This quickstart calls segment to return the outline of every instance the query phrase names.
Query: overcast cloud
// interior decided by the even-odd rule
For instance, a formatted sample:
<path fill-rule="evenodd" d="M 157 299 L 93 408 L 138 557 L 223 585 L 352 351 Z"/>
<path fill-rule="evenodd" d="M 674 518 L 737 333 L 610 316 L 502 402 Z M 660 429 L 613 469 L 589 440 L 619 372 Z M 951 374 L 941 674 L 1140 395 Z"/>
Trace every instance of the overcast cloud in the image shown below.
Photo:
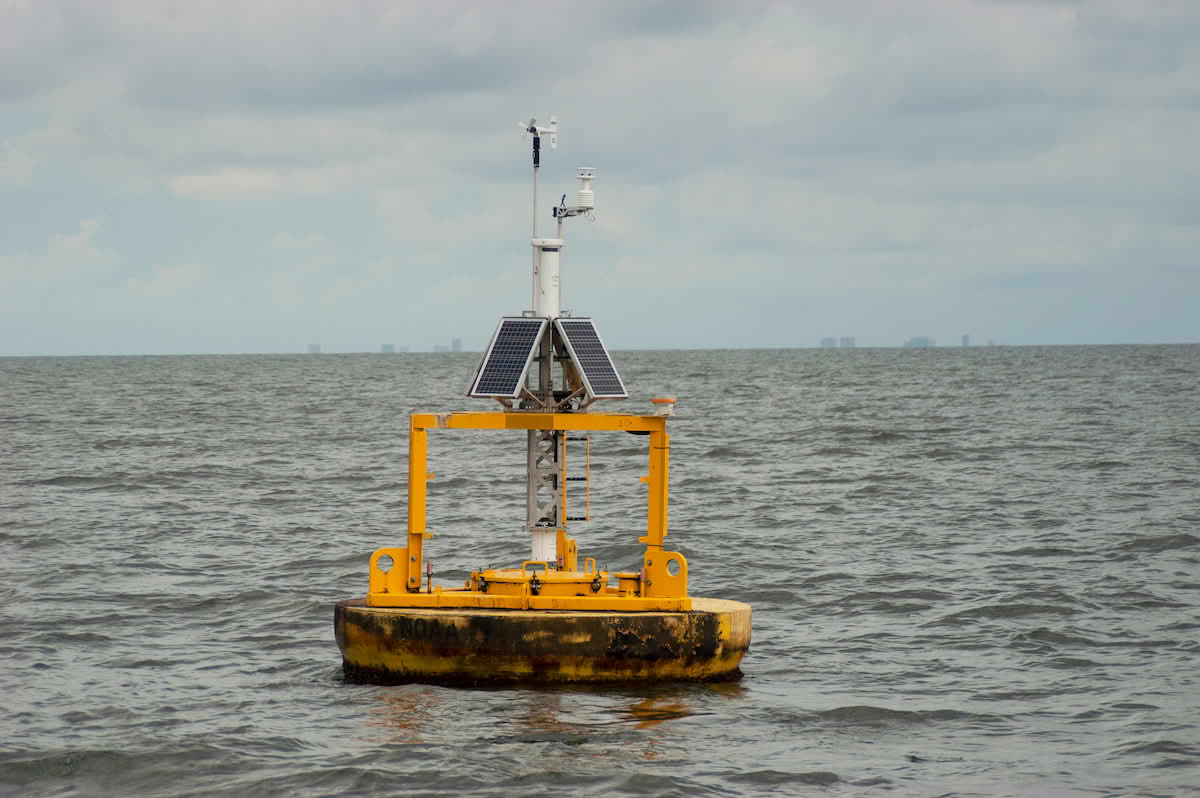
<path fill-rule="evenodd" d="M 559 115 L 562 145 L 542 159 L 543 199 L 574 194 L 574 167 L 596 167 L 597 219 L 568 221 L 563 262 L 564 306 L 594 317 L 612 348 L 815 346 L 823 336 L 856 336 L 859 345 L 893 346 L 914 335 L 1012 344 L 1200 341 L 1200 5 L 1191 2 L 613 3 L 177 2 L 0 2 L 0 355 L 299 351 L 316 341 L 327 351 L 377 351 L 382 342 L 424 351 L 457 337 L 481 349 L 499 317 L 529 306 L 529 154 L 516 122 Z M 553 231 L 546 202 L 540 231 Z"/>

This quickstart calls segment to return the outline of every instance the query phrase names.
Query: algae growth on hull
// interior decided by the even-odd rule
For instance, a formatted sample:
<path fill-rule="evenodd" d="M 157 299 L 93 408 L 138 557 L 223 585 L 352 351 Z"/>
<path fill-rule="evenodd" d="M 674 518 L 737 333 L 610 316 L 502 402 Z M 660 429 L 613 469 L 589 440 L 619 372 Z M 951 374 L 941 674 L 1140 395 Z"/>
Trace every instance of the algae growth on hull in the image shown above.
<path fill-rule="evenodd" d="M 692 612 L 570 612 L 402 609 L 368 607 L 360 600 L 341 601 L 335 606 L 335 628 L 347 676 L 353 680 L 384 682 L 433 681 L 474 682 L 587 682 L 641 680 L 720 680 L 740 677 L 739 664 L 750 643 L 751 607 L 736 601 L 695 598 Z"/>

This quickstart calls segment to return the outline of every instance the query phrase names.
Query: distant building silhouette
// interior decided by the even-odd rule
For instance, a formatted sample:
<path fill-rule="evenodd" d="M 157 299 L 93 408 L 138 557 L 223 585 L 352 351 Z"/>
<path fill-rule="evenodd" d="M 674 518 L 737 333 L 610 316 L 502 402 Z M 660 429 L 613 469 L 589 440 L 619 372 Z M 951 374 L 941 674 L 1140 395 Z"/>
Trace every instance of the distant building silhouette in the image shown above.
<path fill-rule="evenodd" d="M 935 340 L 927 336 L 916 336 L 905 341 L 903 345 L 906 348 L 930 348 L 936 346 Z"/>
<path fill-rule="evenodd" d="M 822 338 L 820 344 L 821 348 L 836 348 L 837 343 L 835 338 L 831 337 Z"/>
<path fill-rule="evenodd" d="M 462 342 L 461 338 L 452 338 L 451 347 L 451 352 L 462 352 Z"/>
<path fill-rule="evenodd" d="M 435 344 L 432 350 L 436 353 L 446 353 L 450 351 L 450 349 L 447 345 L 443 344 Z"/>
<path fill-rule="evenodd" d="M 962 347 L 970 347 L 970 338 L 969 334 L 965 334 L 962 336 L 961 343 Z"/>
<path fill-rule="evenodd" d="M 847 349 L 852 349 L 856 347 L 856 338 L 853 336 L 842 336 L 839 342 L 840 348 Z"/>
<path fill-rule="evenodd" d="M 396 350 L 394 344 L 382 344 L 380 349 L 381 353 L 394 353 Z"/>
<path fill-rule="evenodd" d="M 321 345 L 318 343 L 310 343 L 307 348 L 307 352 L 311 354 L 316 354 L 321 352 Z"/>

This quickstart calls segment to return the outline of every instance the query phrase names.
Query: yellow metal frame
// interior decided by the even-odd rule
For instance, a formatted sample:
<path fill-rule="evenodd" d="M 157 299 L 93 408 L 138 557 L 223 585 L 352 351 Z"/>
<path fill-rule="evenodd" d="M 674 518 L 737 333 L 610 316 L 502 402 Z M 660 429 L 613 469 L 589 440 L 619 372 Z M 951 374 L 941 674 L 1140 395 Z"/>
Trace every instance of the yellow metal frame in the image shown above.
<path fill-rule="evenodd" d="M 629 611 L 689 611 L 692 605 L 687 593 L 687 561 L 680 553 L 663 550 L 668 518 L 669 439 L 665 417 L 616 414 L 509 411 L 483 412 L 418 413 L 410 416 L 407 546 L 380 548 L 370 557 L 367 605 L 379 607 L 468 607 L 502 609 Z M 618 587 L 607 585 L 609 574 L 595 570 L 594 561 L 578 572 L 575 544 L 562 527 L 558 531 L 559 568 L 552 571 L 547 565 L 541 577 L 524 562 L 520 569 L 475 571 L 463 590 L 429 586 L 421 592 L 424 541 L 433 537 L 426 529 L 427 481 L 435 476 L 427 471 L 427 434 L 431 429 L 490 429 L 580 431 L 625 431 L 649 436 L 649 473 L 640 479 L 649 486 L 646 534 L 637 540 L 646 545 L 641 573 L 618 574 Z M 585 584 L 602 575 L 604 583 L 598 592 Z M 505 583 L 504 592 L 487 592 L 487 583 Z M 385 556 L 392 558 L 392 568 L 384 570 L 379 561 Z"/>

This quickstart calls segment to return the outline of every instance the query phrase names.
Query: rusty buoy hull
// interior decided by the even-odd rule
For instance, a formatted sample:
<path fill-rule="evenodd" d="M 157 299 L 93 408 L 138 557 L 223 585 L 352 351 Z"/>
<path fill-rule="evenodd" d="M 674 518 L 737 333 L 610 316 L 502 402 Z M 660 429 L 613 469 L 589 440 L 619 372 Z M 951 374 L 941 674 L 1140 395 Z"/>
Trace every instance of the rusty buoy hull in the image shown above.
<path fill-rule="evenodd" d="M 347 679 L 392 683 L 425 681 L 479 684 L 513 682 L 569 683 L 640 680 L 689 681 L 736 679 L 751 636 L 751 606 L 742 603 L 718 599 L 694 598 L 691 612 L 623 612 L 397 608 L 367 606 L 362 599 L 339 601 L 335 606 L 335 631 Z"/>

